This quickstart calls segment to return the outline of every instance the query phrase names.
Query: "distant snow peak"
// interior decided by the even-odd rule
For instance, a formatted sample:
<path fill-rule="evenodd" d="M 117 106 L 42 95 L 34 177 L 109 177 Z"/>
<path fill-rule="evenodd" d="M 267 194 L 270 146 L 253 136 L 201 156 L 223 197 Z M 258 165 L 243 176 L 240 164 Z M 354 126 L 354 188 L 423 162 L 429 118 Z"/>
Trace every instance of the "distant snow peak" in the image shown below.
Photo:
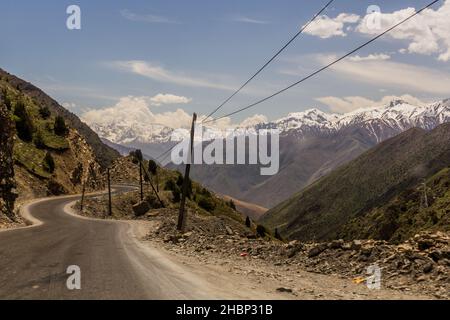
<path fill-rule="evenodd" d="M 407 102 L 401 99 L 393 99 L 389 104 L 388 108 L 392 108 L 399 105 L 408 104 Z"/>
<path fill-rule="evenodd" d="M 426 105 L 414 105 L 401 99 L 395 99 L 382 106 L 360 109 L 343 114 L 327 113 L 315 108 L 299 112 L 290 113 L 285 117 L 269 122 L 263 115 L 257 115 L 243 125 L 242 128 L 267 129 L 278 129 L 282 135 L 292 134 L 299 137 L 309 134 L 327 134 L 351 127 L 359 127 L 364 128 L 379 141 L 395 132 L 399 133 L 413 127 L 420 127 L 426 129 L 431 129 L 442 123 L 450 122 L 450 99 Z M 181 140 L 190 133 L 185 129 L 174 129 L 163 125 L 147 124 L 139 120 L 124 119 L 107 119 L 110 121 L 100 121 L 89 124 L 100 136 L 118 144 L 129 144 L 134 142 L 143 143 L 160 143 Z M 140 115 L 145 117 L 144 112 Z"/>

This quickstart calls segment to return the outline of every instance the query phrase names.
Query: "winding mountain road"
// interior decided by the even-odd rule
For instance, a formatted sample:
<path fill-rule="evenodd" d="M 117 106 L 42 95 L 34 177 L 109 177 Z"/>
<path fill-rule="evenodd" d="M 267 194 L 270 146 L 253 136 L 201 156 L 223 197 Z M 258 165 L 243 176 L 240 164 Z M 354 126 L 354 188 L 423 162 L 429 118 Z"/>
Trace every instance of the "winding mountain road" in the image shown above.
<path fill-rule="evenodd" d="M 170 254 L 153 243 L 140 240 L 141 236 L 148 232 L 143 221 L 124 221 L 92 219 L 78 216 L 71 207 L 80 196 L 65 196 L 36 200 L 22 207 L 21 214 L 34 224 L 29 227 L 0 231 L 0 299 L 166 299 L 170 300 L 191 299 L 333 299 L 395 299 L 414 298 L 421 299 L 426 297 L 387 290 L 370 291 L 345 279 L 299 271 L 295 273 L 288 271 L 284 273 L 276 266 L 269 267 L 255 263 L 251 265 L 244 261 L 234 261 L 235 265 L 223 264 L 222 260 L 209 256 L 208 265 L 196 258 L 183 258 L 178 255 Z M 81 289 L 69 290 L 66 282 L 72 275 L 67 273 L 68 266 L 79 266 L 81 273 Z M 274 289 L 287 284 L 296 288 L 296 294 L 280 293 Z M 115 186 L 115 192 L 122 193 L 130 190 L 134 187 Z M 233 274 L 233 269 L 240 270 L 239 274 Z"/>
<path fill-rule="evenodd" d="M 35 222 L 35 226 L 0 232 L 0 299 L 204 299 L 219 298 L 212 295 L 208 284 L 165 256 L 157 250 L 144 245 L 137 240 L 131 224 L 125 221 L 108 221 L 88 219 L 68 214 L 69 206 L 80 196 L 66 196 L 39 200 L 24 207 L 21 212 Z M 70 265 L 80 266 L 81 272 L 81 290 L 68 290 L 66 283 L 70 275 L 65 272 Z M 132 187 L 115 186 L 116 192 L 127 192 Z"/>

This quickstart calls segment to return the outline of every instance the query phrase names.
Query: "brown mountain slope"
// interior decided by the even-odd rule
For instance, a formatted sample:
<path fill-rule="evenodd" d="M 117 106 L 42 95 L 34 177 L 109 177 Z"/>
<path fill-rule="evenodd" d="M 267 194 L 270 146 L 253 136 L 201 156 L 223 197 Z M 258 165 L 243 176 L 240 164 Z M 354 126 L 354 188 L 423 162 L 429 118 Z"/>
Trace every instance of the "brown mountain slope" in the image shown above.
<path fill-rule="evenodd" d="M 34 100 L 37 105 L 46 106 L 49 108 L 53 115 L 59 115 L 63 117 L 69 126 L 77 131 L 86 141 L 92 148 L 97 161 L 102 167 L 106 167 L 115 159 L 119 156 L 119 153 L 115 150 L 109 147 L 102 142 L 96 133 L 92 130 L 75 115 L 64 108 L 41 90 L 33 85 L 5 71 L 0 68 L 0 79 L 6 82 L 15 89 Z"/>
<path fill-rule="evenodd" d="M 75 120 L 75 116 L 66 111 L 52 100 L 36 88 L 12 76 L 8 76 L 0 75 L 0 97 L 3 115 L 6 121 L 2 121 L 3 136 L 13 137 L 13 147 L 12 151 L 2 144 L 0 155 L 2 159 L 2 166 L 14 163 L 14 176 L 8 179 L 14 178 L 17 188 L 16 192 L 21 200 L 50 195 L 54 195 L 77 192 L 81 190 L 82 181 L 87 180 L 87 189 L 93 189 L 102 188 L 104 184 L 103 169 L 99 162 L 98 153 L 107 148 L 103 145 L 91 144 L 72 124 L 82 123 Z M 8 196 L 2 193 L 2 201 Z M 53 104 L 40 103 L 44 101 Z M 69 120 L 64 117 L 69 115 Z M 2 191 L 6 189 L 2 186 Z M 8 146 L 12 145 L 8 142 Z"/>
<path fill-rule="evenodd" d="M 192 170 L 192 177 L 214 191 L 247 202 L 270 208 L 290 197 L 294 193 L 327 174 L 337 167 L 355 158 L 376 144 L 376 141 L 367 135 L 362 134 L 357 130 L 338 134 L 332 134 L 310 135 L 300 138 L 294 135 L 280 136 L 280 161 L 279 172 L 273 176 L 261 176 L 259 165 L 193 165 Z M 170 168 L 179 168 L 170 164 Z"/>
<path fill-rule="evenodd" d="M 15 130 L 8 110 L 1 95 L 0 96 L 0 150 L 0 215 L 12 216 L 13 209 L 16 196 L 14 192 L 15 184 L 14 176 L 13 153 L 14 140 Z"/>
<path fill-rule="evenodd" d="M 422 179 L 435 174 L 450 164 L 450 124 L 444 124 L 430 132 L 415 128 L 379 144 L 356 159 L 332 172 L 269 211 L 262 218 L 262 222 L 270 228 L 278 227 L 284 237 L 306 240 L 311 239 L 324 240 L 333 239 L 342 235 L 344 226 L 352 219 L 366 214 L 372 209 L 386 203 L 403 191 L 416 185 Z"/>

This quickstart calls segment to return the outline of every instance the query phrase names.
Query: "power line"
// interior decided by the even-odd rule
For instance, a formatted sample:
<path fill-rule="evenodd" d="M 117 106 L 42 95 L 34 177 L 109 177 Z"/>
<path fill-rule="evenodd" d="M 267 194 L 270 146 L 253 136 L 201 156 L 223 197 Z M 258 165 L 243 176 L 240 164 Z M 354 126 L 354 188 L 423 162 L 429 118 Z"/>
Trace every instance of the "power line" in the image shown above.
<path fill-rule="evenodd" d="M 283 89 L 278 91 L 273 94 L 258 101 L 247 106 L 230 113 L 217 118 L 206 121 L 203 123 L 208 123 L 217 121 L 226 117 L 228 117 L 251 108 L 268 100 L 290 89 L 311 78 L 334 65 L 351 55 L 365 47 L 404 23 L 408 21 L 425 10 L 441 0 L 435 0 L 429 4 L 413 14 L 401 21 L 375 37 L 364 43 L 355 49 L 334 61 L 296 82 Z"/>
<path fill-rule="evenodd" d="M 213 115 L 219 110 L 243 89 L 256 77 L 273 61 L 297 38 L 302 34 L 304 30 L 322 14 L 335 0 L 329 0 L 327 4 L 308 21 L 289 41 L 279 50 L 254 74 L 240 87 L 231 95 L 226 99 L 217 107 L 203 119 L 201 123 L 205 123 L 207 119 L 208 119 Z M 156 157 L 155 160 L 160 160 L 164 159 L 167 154 L 173 150 L 175 146 L 173 146 L 167 150 Z"/>
<path fill-rule="evenodd" d="M 220 109 L 227 103 L 245 87 L 258 75 L 279 55 L 300 35 L 301 35 L 306 28 L 314 21 L 316 20 L 318 16 L 324 12 L 335 0 L 330 0 L 326 5 L 307 22 L 286 44 L 274 55 L 254 74 L 238 89 L 230 96 L 210 113 L 207 117 L 203 119 L 202 123 L 203 123 Z"/>
<path fill-rule="evenodd" d="M 164 156 L 168 154 L 170 152 L 175 148 L 175 145 L 173 146 L 164 152 L 159 155 L 159 156 L 155 158 L 156 161 L 161 160 L 165 158 Z"/>

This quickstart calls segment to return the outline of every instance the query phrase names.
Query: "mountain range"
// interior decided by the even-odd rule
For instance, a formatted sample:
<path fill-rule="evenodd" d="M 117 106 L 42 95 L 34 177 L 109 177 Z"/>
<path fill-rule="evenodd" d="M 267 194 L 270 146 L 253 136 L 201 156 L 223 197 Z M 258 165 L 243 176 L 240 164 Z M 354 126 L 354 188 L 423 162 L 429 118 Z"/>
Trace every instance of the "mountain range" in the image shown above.
<path fill-rule="evenodd" d="M 443 123 L 450 122 L 450 99 L 424 105 L 414 105 L 402 100 L 396 99 L 383 106 L 359 109 L 345 114 L 328 113 L 315 109 L 292 113 L 285 117 L 274 121 L 255 125 L 254 129 L 280 129 L 280 169 L 278 174 L 273 176 L 261 176 L 258 165 L 225 165 L 193 166 L 192 177 L 217 192 L 269 208 L 288 198 L 294 193 L 356 157 L 381 142 L 414 127 L 430 130 Z M 126 123 L 128 119 L 119 119 L 112 123 L 88 123 L 100 136 L 120 145 L 141 149 L 151 157 L 157 156 L 182 137 L 172 137 L 173 129 L 160 126 L 141 127 Z"/>

